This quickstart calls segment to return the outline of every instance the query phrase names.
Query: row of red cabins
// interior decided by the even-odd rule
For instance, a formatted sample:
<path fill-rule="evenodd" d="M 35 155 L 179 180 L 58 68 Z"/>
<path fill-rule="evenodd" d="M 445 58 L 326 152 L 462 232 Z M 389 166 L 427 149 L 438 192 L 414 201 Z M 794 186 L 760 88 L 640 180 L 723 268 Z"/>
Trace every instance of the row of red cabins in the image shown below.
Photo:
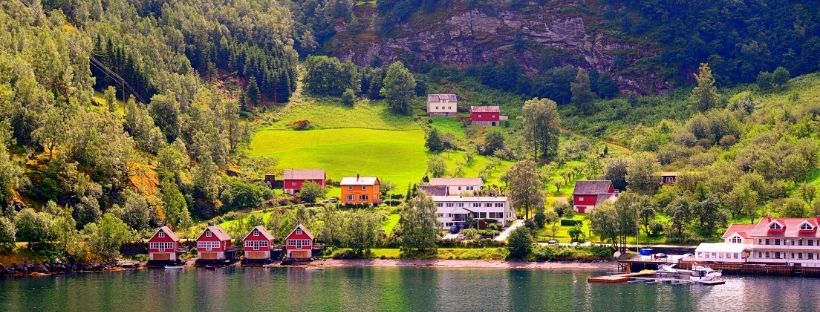
<path fill-rule="evenodd" d="M 208 226 L 196 240 L 196 247 L 199 259 L 211 261 L 226 260 L 226 253 L 231 247 L 232 239 L 225 230 L 218 226 Z M 175 262 L 179 260 L 178 254 L 185 251 L 180 249 L 180 240 L 170 228 L 163 226 L 157 230 L 149 240 L 149 261 L 166 261 Z M 243 239 L 243 250 L 246 259 L 257 260 L 266 260 L 271 259 L 271 251 L 275 248 L 273 243 L 274 237 L 261 225 L 253 228 Z M 285 250 L 287 258 L 297 260 L 306 260 L 312 258 L 312 253 L 314 237 L 303 225 L 299 224 L 286 238 Z"/>

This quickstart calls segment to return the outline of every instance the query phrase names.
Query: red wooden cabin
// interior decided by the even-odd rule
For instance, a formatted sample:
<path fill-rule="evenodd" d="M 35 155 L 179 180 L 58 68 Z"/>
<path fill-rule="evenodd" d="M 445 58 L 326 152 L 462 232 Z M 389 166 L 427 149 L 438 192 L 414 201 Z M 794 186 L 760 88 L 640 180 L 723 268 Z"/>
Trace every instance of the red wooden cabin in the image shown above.
<path fill-rule="evenodd" d="M 314 236 L 300 223 L 286 238 L 286 254 L 288 258 L 298 260 L 307 260 L 312 257 L 312 253 Z"/>
<path fill-rule="evenodd" d="M 499 126 L 501 118 L 500 113 L 500 106 L 470 106 L 470 116 L 471 124 L 478 125 Z"/>
<path fill-rule="evenodd" d="M 304 182 L 311 181 L 325 188 L 326 180 L 326 174 L 324 170 L 318 169 L 285 169 L 283 173 L 283 189 L 285 193 L 294 194 L 300 191 Z"/>
<path fill-rule="evenodd" d="M 199 259 L 206 260 L 222 260 L 226 259 L 225 253 L 231 246 L 231 237 L 220 227 L 215 225 L 207 227 L 197 239 L 197 251 L 199 255 Z"/>
<path fill-rule="evenodd" d="M 617 197 L 617 193 L 611 181 L 609 180 L 586 180 L 582 181 L 576 181 L 575 187 L 573 193 L 573 205 L 576 211 L 580 213 L 585 213 L 590 211 L 599 205 L 607 201 L 614 201 Z"/>
<path fill-rule="evenodd" d="M 270 259 L 271 255 L 271 250 L 273 247 L 273 241 L 274 237 L 262 226 L 260 225 L 253 228 L 246 236 L 243 240 L 243 245 L 244 254 L 246 259 L 261 260 Z"/>
<path fill-rule="evenodd" d="M 177 261 L 177 250 L 179 246 L 179 239 L 169 227 L 163 226 L 158 229 L 148 242 L 149 246 L 148 250 L 149 254 L 149 261 Z"/>

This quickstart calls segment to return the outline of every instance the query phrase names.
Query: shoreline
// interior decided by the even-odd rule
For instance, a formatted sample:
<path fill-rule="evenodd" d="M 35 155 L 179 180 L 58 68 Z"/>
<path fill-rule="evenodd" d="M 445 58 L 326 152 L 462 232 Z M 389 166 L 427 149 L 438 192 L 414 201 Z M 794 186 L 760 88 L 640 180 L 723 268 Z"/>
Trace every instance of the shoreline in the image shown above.
<path fill-rule="evenodd" d="M 324 260 L 318 260 L 306 265 L 310 267 L 328 267 L 333 268 L 342 267 L 391 267 L 408 268 L 412 267 L 423 268 L 485 268 L 508 269 L 527 269 L 550 270 L 577 271 L 613 271 L 617 270 L 617 262 L 613 261 L 591 262 L 537 262 L 515 261 L 491 260 L 417 260 L 409 259 L 405 260 L 399 259 L 328 259 Z"/>

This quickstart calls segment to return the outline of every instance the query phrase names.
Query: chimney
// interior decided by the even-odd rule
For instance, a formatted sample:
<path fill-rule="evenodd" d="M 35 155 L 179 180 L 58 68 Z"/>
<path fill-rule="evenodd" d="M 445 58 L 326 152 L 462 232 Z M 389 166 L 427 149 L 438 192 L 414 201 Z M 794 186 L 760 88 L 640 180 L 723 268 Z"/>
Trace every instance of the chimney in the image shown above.
<path fill-rule="evenodd" d="M 771 216 L 767 216 L 767 222 L 771 222 L 772 220 Z"/>
<path fill-rule="evenodd" d="M 357 172 L 356 181 L 358 181 L 360 177 L 360 176 Z"/>
<path fill-rule="evenodd" d="M 816 217 L 816 221 L 819 226 L 820 224 L 820 215 L 817 215 Z"/>

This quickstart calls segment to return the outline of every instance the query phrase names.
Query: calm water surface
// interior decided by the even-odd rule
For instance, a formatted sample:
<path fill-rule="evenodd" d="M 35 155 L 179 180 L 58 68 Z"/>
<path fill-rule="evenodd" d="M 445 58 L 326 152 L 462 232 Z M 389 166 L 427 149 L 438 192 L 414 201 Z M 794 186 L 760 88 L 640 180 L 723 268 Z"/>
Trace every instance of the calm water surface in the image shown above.
<path fill-rule="evenodd" d="M 692 285 L 590 285 L 585 278 L 598 273 L 495 269 L 335 268 L 312 271 L 292 269 L 229 268 L 213 271 L 194 269 L 178 272 L 155 270 L 113 273 L 95 273 L 53 277 L 0 279 L 0 311 L 338 311 L 774 311 L 820 311 L 820 279 L 768 277 L 727 277 L 727 284 L 713 287 Z"/>

